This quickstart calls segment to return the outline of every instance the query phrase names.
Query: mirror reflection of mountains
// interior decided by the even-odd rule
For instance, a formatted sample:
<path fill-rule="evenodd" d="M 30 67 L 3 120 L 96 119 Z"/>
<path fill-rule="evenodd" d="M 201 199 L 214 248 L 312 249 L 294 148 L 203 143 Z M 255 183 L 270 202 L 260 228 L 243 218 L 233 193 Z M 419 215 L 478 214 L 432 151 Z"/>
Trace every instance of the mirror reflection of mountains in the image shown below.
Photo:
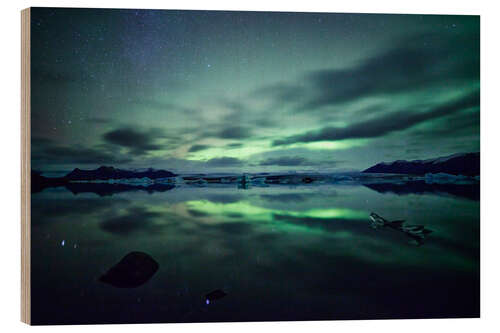
<path fill-rule="evenodd" d="M 65 184 L 65 188 L 74 194 L 87 193 L 94 193 L 100 196 L 112 196 L 110 195 L 126 192 L 142 191 L 150 193 L 159 192 L 165 192 L 174 189 L 176 185 L 168 184 L 152 184 L 147 186 L 141 185 L 119 184 L 97 183 L 92 183 L 89 182 L 85 183 L 71 183 Z"/>
<path fill-rule="evenodd" d="M 480 197 L 480 187 L 478 183 L 461 184 L 447 183 L 427 183 L 421 180 L 416 181 L 409 181 L 402 183 L 374 183 L 362 184 L 370 189 L 383 194 L 388 193 L 399 195 L 406 195 L 413 194 L 422 195 L 426 194 L 443 195 L 449 195 L 476 201 L 479 201 Z"/>
<path fill-rule="evenodd" d="M 48 188 L 64 187 L 69 191 L 76 195 L 82 193 L 94 193 L 100 196 L 109 196 L 120 193 L 125 192 L 144 191 L 149 193 L 170 191 L 175 188 L 175 185 L 169 184 L 154 183 L 146 185 L 138 184 L 116 183 L 95 182 L 89 181 L 81 182 L 83 181 L 69 181 L 63 177 L 59 178 L 51 178 L 32 173 L 31 182 L 31 192 L 32 194 L 40 192 Z"/>

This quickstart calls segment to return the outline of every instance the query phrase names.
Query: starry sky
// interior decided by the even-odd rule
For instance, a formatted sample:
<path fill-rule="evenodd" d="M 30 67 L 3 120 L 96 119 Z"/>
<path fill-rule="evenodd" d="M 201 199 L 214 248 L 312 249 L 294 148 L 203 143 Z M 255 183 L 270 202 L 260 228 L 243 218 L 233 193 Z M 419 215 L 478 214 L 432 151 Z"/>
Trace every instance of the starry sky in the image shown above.
<path fill-rule="evenodd" d="M 479 151 L 479 16 L 240 12 L 32 8 L 31 84 L 32 104 L 32 168 L 44 171 L 69 171 L 76 167 L 88 169 L 104 165 L 126 168 L 154 167 L 180 172 L 274 172 L 291 170 L 340 171 L 365 169 L 378 162 L 402 159 L 423 159 L 463 152 Z"/>

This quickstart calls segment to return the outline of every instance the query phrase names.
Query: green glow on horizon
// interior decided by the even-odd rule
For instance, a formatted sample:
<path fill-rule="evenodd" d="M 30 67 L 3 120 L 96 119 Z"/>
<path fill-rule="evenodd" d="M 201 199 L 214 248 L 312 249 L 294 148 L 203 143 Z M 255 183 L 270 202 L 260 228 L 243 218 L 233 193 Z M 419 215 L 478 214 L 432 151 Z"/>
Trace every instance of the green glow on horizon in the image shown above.
<path fill-rule="evenodd" d="M 270 153 L 274 151 L 280 151 L 284 149 L 283 147 L 271 147 L 272 140 L 256 140 L 245 144 L 241 147 L 229 149 L 226 147 L 227 143 L 218 143 L 219 145 L 198 152 L 188 153 L 186 159 L 196 161 L 206 161 L 215 158 L 227 157 L 245 160 L 251 159 L 259 154 Z M 361 147 L 366 145 L 371 141 L 367 139 L 352 139 L 354 140 L 331 141 L 324 141 L 305 143 L 296 143 L 291 145 L 287 145 L 285 149 L 301 148 L 313 151 L 319 151 L 324 150 L 325 152 L 329 151 L 350 149 L 356 147 Z"/>
<path fill-rule="evenodd" d="M 264 141 L 256 140 L 250 144 L 246 144 L 241 147 L 233 149 L 229 149 L 225 147 L 226 144 L 219 146 L 210 148 L 197 152 L 193 153 L 189 153 L 186 158 L 187 160 L 205 161 L 214 158 L 229 157 L 242 159 L 246 159 L 256 154 L 267 152 L 273 150 L 268 148 L 268 141 Z"/>

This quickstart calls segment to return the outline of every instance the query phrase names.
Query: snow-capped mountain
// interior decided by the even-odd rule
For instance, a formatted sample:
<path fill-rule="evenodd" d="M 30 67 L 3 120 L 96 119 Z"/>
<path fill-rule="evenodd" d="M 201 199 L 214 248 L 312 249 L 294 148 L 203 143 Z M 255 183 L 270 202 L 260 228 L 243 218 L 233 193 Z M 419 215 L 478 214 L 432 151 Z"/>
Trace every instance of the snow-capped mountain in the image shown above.
<path fill-rule="evenodd" d="M 414 160 L 410 161 L 402 160 L 398 160 L 390 163 L 385 162 L 379 163 L 363 171 L 365 173 L 382 173 L 405 174 L 423 175 L 429 173 L 444 173 L 458 175 L 476 176 L 480 174 L 480 152 L 471 153 L 455 154 L 447 156 L 423 160 Z"/>

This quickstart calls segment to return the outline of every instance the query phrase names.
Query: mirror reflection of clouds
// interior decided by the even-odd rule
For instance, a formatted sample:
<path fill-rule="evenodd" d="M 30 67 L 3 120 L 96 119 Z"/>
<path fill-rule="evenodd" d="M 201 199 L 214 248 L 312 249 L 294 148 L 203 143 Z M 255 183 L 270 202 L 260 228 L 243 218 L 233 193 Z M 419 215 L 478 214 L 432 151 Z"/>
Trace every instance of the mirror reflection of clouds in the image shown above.
<path fill-rule="evenodd" d="M 471 235 L 464 235 L 460 229 L 469 227 L 465 221 L 477 219 L 477 202 L 429 195 L 409 195 L 402 200 L 388 202 L 387 197 L 360 186 L 344 186 L 340 185 L 305 189 L 269 188 L 246 191 L 211 188 L 179 188 L 169 192 L 149 194 L 144 192 L 125 193 L 103 198 L 88 194 L 74 196 L 65 191 L 47 191 L 35 195 L 33 201 L 33 227 L 41 232 L 39 238 L 48 233 L 83 229 L 87 238 L 112 239 L 129 239 L 133 237 L 150 237 L 174 241 L 180 244 L 184 237 L 189 240 L 182 247 L 196 246 L 191 241 L 201 242 L 219 238 L 224 245 L 226 237 L 244 237 L 249 241 L 253 237 L 288 240 L 299 237 L 304 241 L 322 241 L 327 249 L 329 240 L 338 240 L 336 251 L 341 249 L 353 255 L 384 261 L 405 261 L 409 259 L 402 250 L 389 257 L 370 254 L 368 248 L 378 246 L 395 249 L 405 245 L 409 240 L 400 235 L 387 232 L 374 232 L 370 230 L 368 217 L 371 210 L 376 210 L 383 214 L 409 220 L 412 224 L 421 224 L 420 219 L 427 221 L 426 226 L 434 230 L 431 241 L 425 248 L 442 247 L 448 262 L 457 254 L 445 248 L 451 245 L 471 250 L 479 246 Z M 357 244 L 356 251 L 350 253 L 353 244 Z M 471 257 L 464 262 L 472 263 Z M 415 251 L 409 247 L 409 254 Z M 427 251 L 422 249 L 421 254 Z"/>

